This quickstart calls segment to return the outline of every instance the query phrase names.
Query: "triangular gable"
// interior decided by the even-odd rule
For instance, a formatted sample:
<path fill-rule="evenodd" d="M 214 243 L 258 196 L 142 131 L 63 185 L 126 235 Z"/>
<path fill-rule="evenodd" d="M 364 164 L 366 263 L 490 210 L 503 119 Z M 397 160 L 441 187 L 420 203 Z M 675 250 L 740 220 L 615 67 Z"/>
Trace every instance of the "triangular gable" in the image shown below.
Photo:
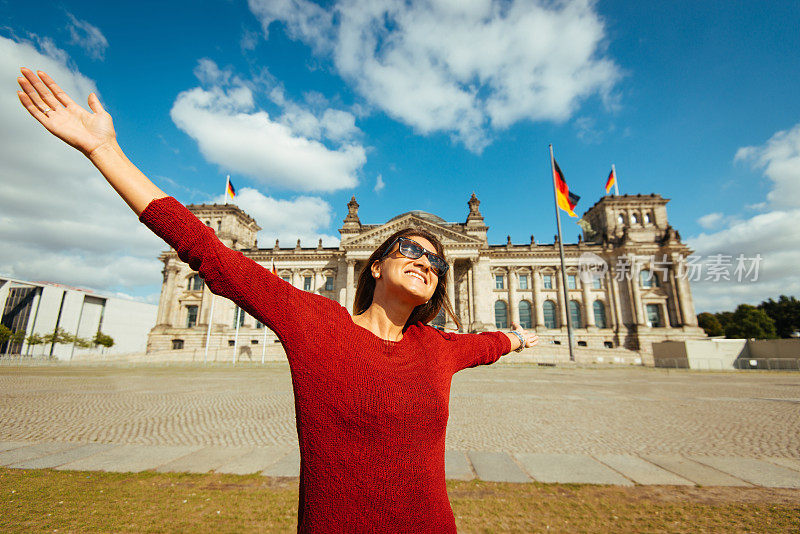
<path fill-rule="evenodd" d="M 355 238 L 342 243 L 345 248 L 376 248 L 388 237 L 399 230 L 409 227 L 421 228 L 430 232 L 437 236 L 445 247 L 449 245 L 474 245 L 479 246 L 483 243 L 475 238 L 453 230 L 445 226 L 434 223 L 411 214 L 402 217 L 367 231 Z"/>

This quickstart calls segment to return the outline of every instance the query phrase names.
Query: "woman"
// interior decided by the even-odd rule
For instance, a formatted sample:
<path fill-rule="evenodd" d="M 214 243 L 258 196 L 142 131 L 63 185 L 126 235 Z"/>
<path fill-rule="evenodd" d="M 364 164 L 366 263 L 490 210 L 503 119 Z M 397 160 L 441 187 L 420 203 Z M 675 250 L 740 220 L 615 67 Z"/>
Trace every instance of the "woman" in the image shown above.
<path fill-rule="evenodd" d="M 409 229 L 394 234 L 373 253 L 359 278 L 353 316 L 331 299 L 298 290 L 243 255 L 222 245 L 212 230 L 146 178 L 126 157 L 117 143 L 111 118 L 93 93 L 88 96 L 89 112 L 77 105 L 44 73 L 23 68 L 18 95 L 24 108 L 50 132 L 86 155 L 139 217 L 141 221 L 174 248 L 180 258 L 200 273 L 213 293 L 227 297 L 278 334 L 285 349 L 292 376 L 301 460 L 298 532 L 455 532 L 455 523 L 445 487 L 444 453 L 451 375 L 464 368 L 492 363 L 508 352 L 537 344 L 537 335 L 522 333 L 447 334 L 427 325 L 443 307 L 453 316 L 446 294 L 447 266 L 439 239 L 423 230 Z"/>

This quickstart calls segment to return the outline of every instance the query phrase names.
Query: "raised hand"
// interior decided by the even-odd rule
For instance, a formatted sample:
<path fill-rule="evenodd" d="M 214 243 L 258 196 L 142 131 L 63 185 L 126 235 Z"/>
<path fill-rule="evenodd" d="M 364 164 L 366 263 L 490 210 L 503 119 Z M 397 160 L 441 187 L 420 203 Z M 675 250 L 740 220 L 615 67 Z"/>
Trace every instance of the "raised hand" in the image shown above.
<path fill-rule="evenodd" d="M 525 331 L 520 325 L 516 323 L 512 323 L 512 329 L 518 332 L 522 335 L 525 340 L 524 348 L 532 347 L 538 344 L 538 336 L 534 333 Z"/>
<path fill-rule="evenodd" d="M 21 71 L 23 76 L 17 80 L 22 90 L 17 93 L 21 103 L 31 115 L 55 136 L 89 156 L 98 148 L 105 145 L 115 145 L 116 137 L 111 116 L 104 109 L 95 94 L 91 93 L 88 98 L 88 104 L 92 112 L 86 110 L 72 100 L 46 73 L 38 70 L 37 75 L 29 69 L 22 67 Z"/>

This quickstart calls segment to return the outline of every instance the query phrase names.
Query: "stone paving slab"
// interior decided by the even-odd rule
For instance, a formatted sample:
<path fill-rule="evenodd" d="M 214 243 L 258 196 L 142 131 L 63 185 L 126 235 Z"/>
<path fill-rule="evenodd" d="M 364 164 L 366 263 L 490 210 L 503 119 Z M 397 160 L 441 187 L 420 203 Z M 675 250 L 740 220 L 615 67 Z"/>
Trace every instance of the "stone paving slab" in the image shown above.
<path fill-rule="evenodd" d="M 629 455 L 605 454 L 594 456 L 600 461 L 638 484 L 651 485 L 694 485 L 694 483 L 671 472 L 665 470 L 638 457 Z"/>
<path fill-rule="evenodd" d="M 204 473 L 215 470 L 224 464 L 228 463 L 247 453 L 252 450 L 252 447 L 231 447 L 209 446 L 159 466 L 155 471 L 164 472 L 175 472 Z"/>
<path fill-rule="evenodd" d="M 121 445 L 94 455 L 73 461 L 55 468 L 59 470 L 94 470 L 120 472 L 137 472 L 152 469 L 198 450 L 201 446 L 162 446 L 140 445 Z"/>
<path fill-rule="evenodd" d="M 768 487 L 776 487 L 800 489 L 800 472 L 796 471 L 761 460 L 751 458 L 725 457 L 692 456 L 691 459 L 705 464 L 757 485 Z"/>
<path fill-rule="evenodd" d="M 745 487 L 752 486 L 751 484 L 728 474 L 708 466 L 678 455 L 648 455 L 642 457 L 647 461 L 702 486 L 740 486 Z"/>
<path fill-rule="evenodd" d="M 446 479 L 459 480 L 471 480 L 476 477 L 472 470 L 466 451 L 450 450 L 445 450 L 445 475 Z"/>
<path fill-rule="evenodd" d="M 766 458 L 766 460 L 772 463 L 800 472 L 800 460 L 792 458 L 772 457 Z"/>
<path fill-rule="evenodd" d="M 27 469 L 37 469 L 54 468 L 67 463 L 93 455 L 98 453 L 119 446 L 114 444 L 96 443 L 89 443 L 44 456 L 30 459 L 12 464 L 8 466 L 12 468 Z"/>
<path fill-rule="evenodd" d="M 499 482 L 507 482 L 526 483 L 531 481 L 530 477 L 517 465 L 510 455 L 500 452 L 478 451 L 469 451 L 468 455 L 471 462 L 479 479 L 486 481 Z"/>
<path fill-rule="evenodd" d="M 219 473 L 234 474 L 251 474 L 261 472 L 287 454 L 291 449 L 286 446 L 271 446 L 267 447 L 254 447 L 248 452 L 219 466 L 215 471 Z"/>
<path fill-rule="evenodd" d="M 34 443 L 19 447 L 0 453 L 0 465 L 8 465 L 44 456 L 69 449 L 79 447 L 81 444 L 76 443 L 48 442 L 46 443 Z"/>
<path fill-rule="evenodd" d="M 537 481 L 547 483 L 605 484 L 632 486 L 632 482 L 610 468 L 587 455 L 566 454 L 528 453 L 516 453 L 516 458 L 528 473 Z"/>
<path fill-rule="evenodd" d="M 4 452 L 10 450 L 30 445 L 30 442 L 16 441 L 0 441 L 0 452 Z"/>
<path fill-rule="evenodd" d="M 300 454 L 299 449 L 291 451 L 282 457 L 276 462 L 263 471 L 261 475 L 275 477 L 300 477 Z"/>

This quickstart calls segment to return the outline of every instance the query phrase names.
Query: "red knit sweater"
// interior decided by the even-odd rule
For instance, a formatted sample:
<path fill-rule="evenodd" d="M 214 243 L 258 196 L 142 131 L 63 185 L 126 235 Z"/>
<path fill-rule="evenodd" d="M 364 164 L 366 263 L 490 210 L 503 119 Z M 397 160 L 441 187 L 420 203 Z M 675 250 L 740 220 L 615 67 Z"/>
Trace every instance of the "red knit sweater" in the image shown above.
<path fill-rule="evenodd" d="M 284 346 L 289 362 L 295 399 L 296 420 L 301 460 L 299 488 L 298 532 L 341 532 L 444 533 L 457 531 L 446 491 L 444 457 L 451 375 L 465 368 L 492 363 L 510 351 L 510 342 L 504 333 L 448 334 L 418 322 L 406 329 L 400 342 L 389 342 L 354 323 L 346 309 L 333 300 L 295 288 L 249 258 L 224 246 L 207 226 L 170 196 L 150 203 L 139 219 L 176 250 L 178 256 L 202 276 L 212 292 L 230 299 L 275 332 Z"/>

